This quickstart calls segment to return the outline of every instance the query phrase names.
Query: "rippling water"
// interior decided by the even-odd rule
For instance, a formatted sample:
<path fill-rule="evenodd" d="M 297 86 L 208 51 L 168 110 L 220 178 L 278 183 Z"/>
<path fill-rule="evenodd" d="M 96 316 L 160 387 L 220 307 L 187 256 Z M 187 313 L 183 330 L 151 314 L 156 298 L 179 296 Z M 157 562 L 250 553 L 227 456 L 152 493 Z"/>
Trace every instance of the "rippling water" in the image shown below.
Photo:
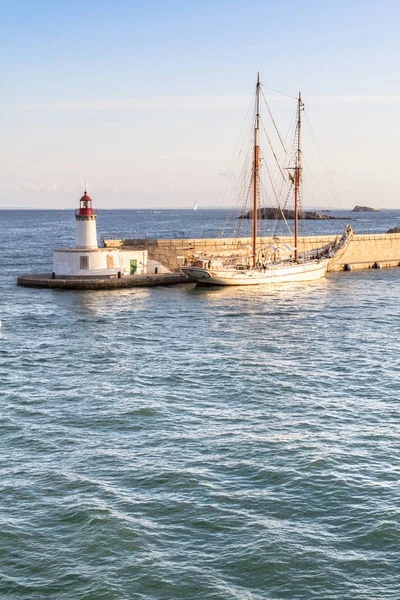
<path fill-rule="evenodd" d="M 96 292 L 65 292 L 15 287 L 17 273 L 50 271 L 52 248 L 73 243 L 74 220 L 70 212 L 4 212 L 0 214 L 2 236 L 0 372 L 0 470 L 0 597 L 13 599 L 158 600 L 164 599 L 239 600 L 290 599 L 400 599 L 400 483 L 399 409 L 400 386 L 398 298 L 400 271 L 396 269 L 334 274 L 319 282 L 263 288 L 198 289 L 190 285 L 163 288 Z M 130 213 L 101 213 L 105 230 L 136 236 L 145 222 L 148 235 L 197 235 L 217 230 L 218 220 L 210 211 L 196 213 Z M 364 227 L 385 230 L 387 224 L 374 214 Z"/>

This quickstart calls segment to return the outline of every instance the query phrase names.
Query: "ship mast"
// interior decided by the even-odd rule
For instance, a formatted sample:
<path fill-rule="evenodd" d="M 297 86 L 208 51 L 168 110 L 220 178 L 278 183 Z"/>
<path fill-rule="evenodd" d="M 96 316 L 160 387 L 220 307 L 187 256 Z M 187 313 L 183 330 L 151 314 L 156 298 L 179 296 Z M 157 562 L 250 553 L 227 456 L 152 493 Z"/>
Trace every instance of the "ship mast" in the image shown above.
<path fill-rule="evenodd" d="M 298 262 L 298 218 L 300 194 L 301 174 L 302 169 L 301 162 L 301 112 L 304 105 L 301 99 L 301 92 L 299 92 L 298 101 L 298 108 L 297 131 L 297 150 L 296 155 L 295 178 L 295 203 L 294 210 L 295 214 L 294 227 L 294 247 L 295 245 L 294 258 L 295 262 Z"/>
<path fill-rule="evenodd" d="M 256 95 L 256 111 L 255 124 L 254 147 L 254 166 L 253 189 L 253 227 L 252 244 L 253 264 L 253 268 L 256 267 L 257 259 L 257 220 L 259 177 L 259 167 L 260 161 L 259 157 L 260 153 L 259 138 L 260 112 L 260 75 L 259 72 L 257 76 Z"/>

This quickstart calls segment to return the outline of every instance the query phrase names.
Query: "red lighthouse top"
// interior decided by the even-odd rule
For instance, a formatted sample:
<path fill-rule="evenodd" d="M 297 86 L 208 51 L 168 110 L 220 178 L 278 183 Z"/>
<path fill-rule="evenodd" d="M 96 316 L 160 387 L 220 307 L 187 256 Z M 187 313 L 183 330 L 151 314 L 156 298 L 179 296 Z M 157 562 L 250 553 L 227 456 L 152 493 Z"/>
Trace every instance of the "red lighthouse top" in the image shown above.
<path fill-rule="evenodd" d="M 77 210 L 77 214 L 82 215 L 91 215 L 93 214 L 92 207 L 92 200 L 88 194 L 87 195 L 86 188 L 84 194 L 80 199 L 80 207 L 78 211 Z"/>

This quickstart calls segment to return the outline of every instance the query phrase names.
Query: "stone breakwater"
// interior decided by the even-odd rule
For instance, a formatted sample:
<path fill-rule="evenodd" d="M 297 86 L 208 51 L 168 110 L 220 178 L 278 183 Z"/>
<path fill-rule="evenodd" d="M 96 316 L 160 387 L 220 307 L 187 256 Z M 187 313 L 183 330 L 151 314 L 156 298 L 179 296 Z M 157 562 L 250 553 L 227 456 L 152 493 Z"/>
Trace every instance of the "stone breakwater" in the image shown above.
<path fill-rule="evenodd" d="M 229 256 L 235 254 L 247 253 L 251 242 L 250 238 L 209 238 L 205 239 L 194 239 L 104 240 L 105 247 L 124 247 L 139 248 L 145 246 L 149 254 L 149 258 L 159 261 L 174 272 L 178 272 L 185 261 L 196 254 L 202 253 L 210 255 L 217 254 Z M 355 234 L 343 253 L 339 252 L 330 262 L 329 271 L 341 271 L 350 267 L 355 270 L 374 268 L 378 263 L 382 268 L 399 266 L 400 260 L 400 233 L 396 234 Z M 300 237 L 299 246 L 300 252 L 306 252 L 323 246 L 333 241 L 335 237 L 331 235 L 309 236 Z M 262 237 L 260 241 L 260 247 L 277 243 L 273 237 Z M 289 237 L 279 237 L 280 242 L 291 244 L 293 240 Z"/>

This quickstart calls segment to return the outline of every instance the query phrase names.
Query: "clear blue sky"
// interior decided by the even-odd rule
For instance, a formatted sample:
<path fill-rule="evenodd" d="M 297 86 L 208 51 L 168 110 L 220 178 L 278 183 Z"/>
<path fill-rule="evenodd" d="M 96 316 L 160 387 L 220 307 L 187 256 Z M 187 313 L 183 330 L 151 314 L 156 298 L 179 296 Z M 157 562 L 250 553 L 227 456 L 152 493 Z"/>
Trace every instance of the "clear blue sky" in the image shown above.
<path fill-rule="evenodd" d="M 75 207 L 85 178 L 98 207 L 191 206 L 195 198 L 201 206 L 210 206 L 217 200 L 221 172 L 226 170 L 247 106 L 244 95 L 251 95 L 257 70 L 262 71 L 264 84 L 295 95 L 300 88 L 306 101 L 308 113 L 344 206 L 363 204 L 398 208 L 397 174 L 400 164 L 400 79 L 398 69 L 400 61 L 400 2 L 396 0 L 287 0 L 190 2 L 176 1 L 99 1 L 45 2 L 38 0 L 3 4 L 0 31 L 1 70 L 0 165 L 0 206 Z"/>

